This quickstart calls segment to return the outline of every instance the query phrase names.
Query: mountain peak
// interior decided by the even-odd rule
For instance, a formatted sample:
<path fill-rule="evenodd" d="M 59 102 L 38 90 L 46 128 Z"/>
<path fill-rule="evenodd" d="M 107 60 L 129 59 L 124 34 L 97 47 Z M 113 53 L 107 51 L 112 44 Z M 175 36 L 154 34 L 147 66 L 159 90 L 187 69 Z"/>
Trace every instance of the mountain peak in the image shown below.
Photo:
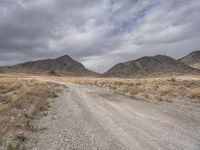
<path fill-rule="evenodd" d="M 197 51 L 194 51 L 191 53 L 180 59 L 178 60 L 181 62 L 185 64 L 190 66 L 191 67 L 195 68 L 200 69 L 200 50 L 195 50 Z"/>
<path fill-rule="evenodd" d="M 194 50 L 196 51 L 191 52 L 195 54 L 196 53 L 200 54 L 200 50 Z"/>
<path fill-rule="evenodd" d="M 64 75 L 82 76 L 95 75 L 95 73 L 87 69 L 79 62 L 73 59 L 68 55 L 64 55 L 55 59 L 50 59 L 40 60 L 28 62 L 23 63 L 16 65 L 10 67 L 12 72 L 17 72 L 39 74 Z"/>
<path fill-rule="evenodd" d="M 68 55 L 64 55 L 62 56 L 55 58 L 57 59 L 73 59 Z"/>
<path fill-rule="evenodd" d="M 104 74 L 105 76 L 124 77 L 128 77 L 140 75 L 144 76 L 148 75 L 161 74 L 167 74 L 165 73 L 172 74 L 192 73 L 196 73 L 196 70 L 174 59 L 168 56 L 162 55 L 155 55 L 157 56 L 153 56 L 143 57 L 138 59 L 123 63 L 120 63 L 116 65 Z"/>
<path fill-rule="evenodd" d="M 153 58 L 171 58 L 171 57 L 164 55 L 157 55 L 153 56 Z"/>

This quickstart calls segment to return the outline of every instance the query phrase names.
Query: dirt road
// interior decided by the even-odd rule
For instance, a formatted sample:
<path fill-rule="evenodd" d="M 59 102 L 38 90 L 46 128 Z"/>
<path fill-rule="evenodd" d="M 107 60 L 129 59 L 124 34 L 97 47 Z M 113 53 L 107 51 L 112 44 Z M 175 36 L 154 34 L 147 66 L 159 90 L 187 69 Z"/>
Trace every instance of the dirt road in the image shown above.
<path fill-rule="evenodd" d="M 88 150 L 92 149 L 103 150 L 119 150 L 123 149 L 128 150 L 138 150 L 142 149 L 149 150 L 157 150 L 155 149 L 164 150 L 200 150 L 200 113 L 189 110 L 182 106 L 177 104 L 155 104 L 134 100 L 118 95 L 111 91 L 91 86 L 84 86 L 72 84 L 65 84 L 66 87 L 63 94 L 52 102 L 48 115 L 36 122 L 41 128 L 48 128 L 40 133 L 35 134 L 35 139 L 31 140 L 28 145 L 28 149 L 39 150 L 62 150 L 73 149 Z"/>

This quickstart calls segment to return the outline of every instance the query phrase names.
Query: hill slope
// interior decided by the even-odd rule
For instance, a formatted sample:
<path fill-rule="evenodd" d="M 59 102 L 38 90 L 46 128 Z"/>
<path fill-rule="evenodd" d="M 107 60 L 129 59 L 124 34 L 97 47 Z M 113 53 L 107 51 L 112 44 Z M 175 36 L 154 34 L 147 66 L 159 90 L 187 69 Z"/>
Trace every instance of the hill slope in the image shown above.
<path fill-rule="evenodd" d="M 195 51 L 180 59 L 178 60 L 181 62 L 194 68 L 200 69 L 200 50 L 196 51 Z"/>
<path fill-rule="evenodd" d="M 170 57 L 162 55 L 156 55 L 158 56 L 148 57 L 143 57 L 136 60 L 131 61 L 123 63 L 120 63 L 116 65 L 104 74 L 106 76 L 122 77 L 126 77 L 138 75 L 142 75 L 144 76 L 156 74 L 167 74 L 165 73 L 172 74 L 193 73 L 199 73 L 200 71 L 192 68 Z"/>
<path fill-rule="evenodd" d="M 55 75 L 68 75 L 79 76 L 83 76 L 94 75 L 95 73 L 91 71 L 86 69 L 82 64 L 76 61 L 69 56 L 67 55 L 54 59 L 49 59 L 34 61 L 18 64 L 10 67 L 6 67 L 6 70 L 13 71 L 11 72 L 28 73 L 44 74 Z"/>

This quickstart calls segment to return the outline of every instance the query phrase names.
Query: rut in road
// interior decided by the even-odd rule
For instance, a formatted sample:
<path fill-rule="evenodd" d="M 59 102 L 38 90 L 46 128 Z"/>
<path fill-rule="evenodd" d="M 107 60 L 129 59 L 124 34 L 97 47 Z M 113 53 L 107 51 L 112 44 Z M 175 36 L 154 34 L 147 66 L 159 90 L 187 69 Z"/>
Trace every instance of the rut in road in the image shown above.
<path fill-rule="evenodd" d="M 200 150 L 200 117 L 193 118 L 191 113 L 186 115 L 185 114 L 184 110 L 175 111 L 177 108 L 170 103 L 171 107 L 167 107 L 156 104 L 133 100 L 116 94 L 114 92 L 92 86 L 85 86 L 73 84 L 65 84 L 66 88 L 64 89 L 64 93 L 58 98 L 53 101 L 48 115 L 36 122 L 41 128 L 48 128 L 33 137 L 33 140 L 26 146 L 30 149 L 37 150 L 54 150 L 58 149 L 60 150 L 73 149 L 88 150 L 92 149 L 113 150 L 123 149 L 138 150 L 142 149 L 149 150 L 161 149 L 180 150 Z"/>

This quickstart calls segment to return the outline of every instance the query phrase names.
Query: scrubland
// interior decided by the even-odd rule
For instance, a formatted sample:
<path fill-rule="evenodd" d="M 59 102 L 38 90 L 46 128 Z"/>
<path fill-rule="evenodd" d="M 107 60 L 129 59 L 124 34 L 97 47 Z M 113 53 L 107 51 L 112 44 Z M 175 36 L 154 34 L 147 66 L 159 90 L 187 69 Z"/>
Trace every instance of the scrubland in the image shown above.
<path fill-rule="evenodd" d="M 50 83 L 44 83 L 40 81 L 36 80 L 32 78 L 18 75 L 0 75 L 0 149 L 6 149 L 10 150 L 19 149 L 23 149 L 23 142 L 27 141 L 26 132 L 37 132 L 38 128 L 32 125 L 32 120 L 39 115 L 47 115 L 48 105 L 48 98 L 52 98 L 57 97 L 57 93 L 61 90 L 58 85 Z"/>
<path fill-rule="evenodd" d="M 174 99 L 175 100 L 180 99 L 184 99 L 189 102 L 193 101 L 197 102 L 194 104 L 198 107 L 200 106 L 199 101 L 200 103 L 200 76 L 164 76 L 166 77 L 142 78 L 104 78 L 82 77 L 46 77 L 46 79 L 55 80 L 74 83 L 86 85 L 92 85 L 112 90 L 119 94 L 121 94 L 129 97 L 135 100 L 143 100 L 149 102 L 154 102 L 156 103 L 161 102 L 165 102 L 172 103 Z"/>
<path fill-rule="evenodd" d="M 29 138 L 26 136 L 27 132 L 36 132 L 44 129 L 38 128 L 32 124 L 34 118 L 48 115 L 49 103 L 48 98 L 53 98 L 57 97 L 57 93 L 62 92 L 62 87 L 55 83 L 47 82 L 50 81 L 60 81 L 70 83 L 74 83 L 84 85 L 101 87 L 116 93 L 127 97 L 133 100 L 137 100 L 144 101 L 148 103 L 152 103 L 165 105 L 172 104 L 174 105 L 179 104 L 190 107 L 195 113 L 195 110 L 200 108 L 200 76 L 172 76 L 144 78 L 112 78 L 78 77 L 68 77 L 46 76 L 40 76 L 17 74 L 0 74 L 0 149 L 23 149 L 23 143 Z"/>
<path fill-rule="evenodd" d="M 184 99 L 196 101 L 199 101 L 200 97 L 200 76 L 184 75 L 186 76 L 173 76 L 155 77 L 147 78 L 149 77 L 141 78 L 143 77 L 131 78 L 104 78 L 98 77 L 100 78 L 92 77 L 68 77 L 46 76 L 41 76 L 21 75 L 9 75 L 13 78 L 17 77 L 22 78 L 31 82 L 26 84 L 28 84 L 36 82 L 36 80 L 41 82 L 51 80 L 61 81 L 71 83 L 86 85 L 96 86 L 109 89 L 114 91 L 119 94 L 127 96 L 135 100 L 143 100 L 149 102 L 173 102 L 173 99 L 179 98 L 180 99 Z M 1 103 L 7 103 L 9 94 L 4 94 L 0 99 Z M 8 91 L 12 89 L 14 85 L 10 84 L 7 88 Z M 0 87 L 0 91 L 5 91 L 4 87 Z M 20 93 L 20 88 L 17 88 L 19 93 Z M 14 86 L 19 86 L 18 84 Z M 21 94 L 16 94 L 19 96 Z M 0 80 L 3 82 L 3 79 Z M 29 90 L 28 88 L 25 90 Z M 5 107 L 6 105 L 2 106 Z M 17 93 L 12 93 L 15 94 Z"/>

